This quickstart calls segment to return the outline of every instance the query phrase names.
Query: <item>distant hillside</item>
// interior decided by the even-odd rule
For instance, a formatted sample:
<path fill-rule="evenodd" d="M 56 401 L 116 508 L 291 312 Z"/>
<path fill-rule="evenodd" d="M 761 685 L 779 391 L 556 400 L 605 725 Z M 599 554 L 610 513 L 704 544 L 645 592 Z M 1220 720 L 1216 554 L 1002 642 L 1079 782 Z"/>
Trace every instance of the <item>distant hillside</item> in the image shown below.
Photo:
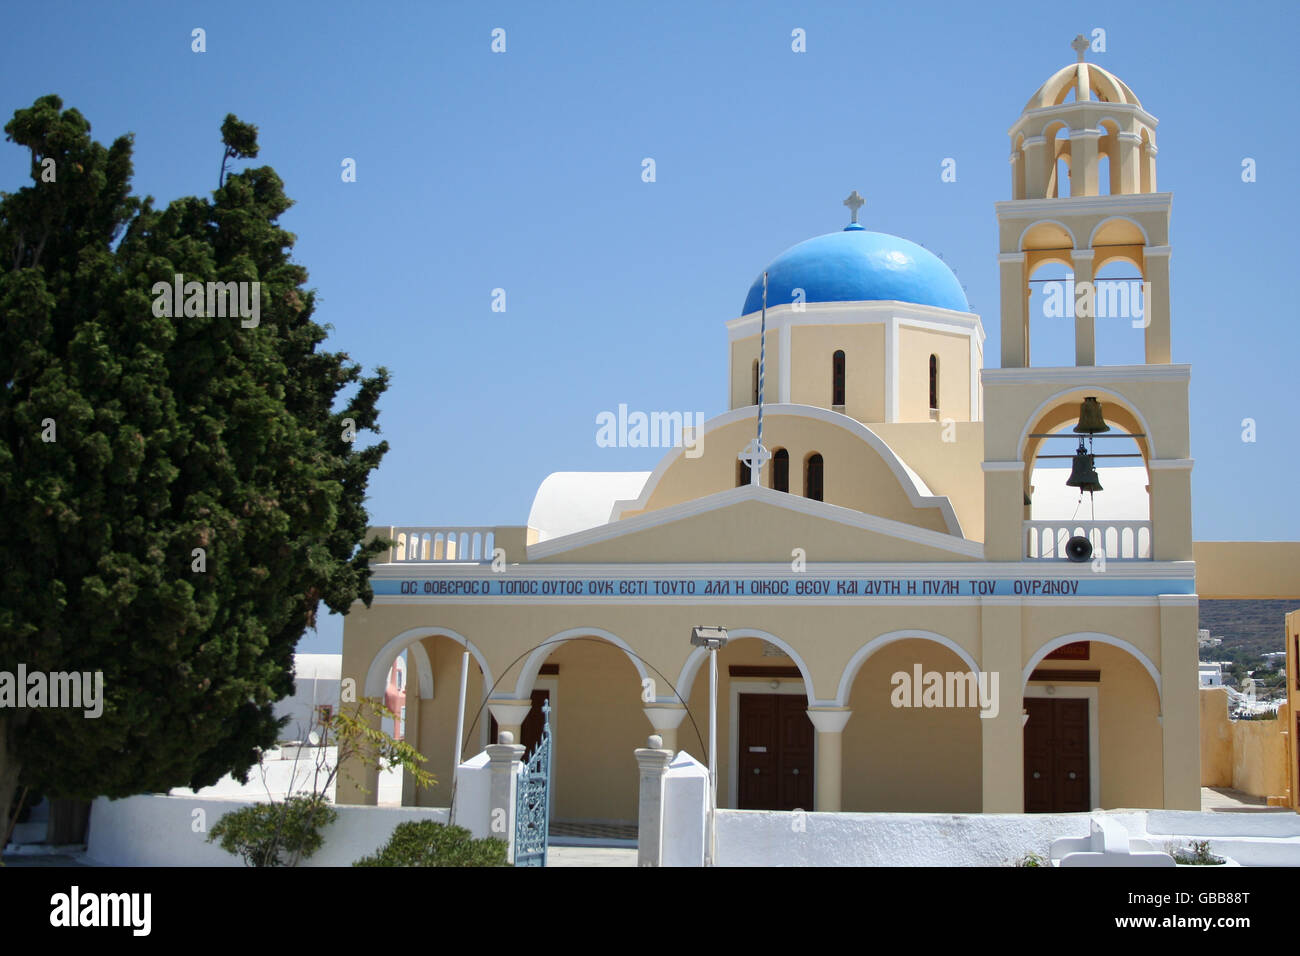
<path fill-rule="evenodd" d="M 1199 627 L 1210 631 L 1212 637 L 1222 638 L 1221 646 L 1201 649 L 1201 660 L 1230 661 L 1252 665 L 1258 662 L 1263 653 L 1285 650 L 1285 615 L 1291 611 L 1300 610 L 1300 597 L 1286 600 L 1203 600 L 1199 602 Z"/>

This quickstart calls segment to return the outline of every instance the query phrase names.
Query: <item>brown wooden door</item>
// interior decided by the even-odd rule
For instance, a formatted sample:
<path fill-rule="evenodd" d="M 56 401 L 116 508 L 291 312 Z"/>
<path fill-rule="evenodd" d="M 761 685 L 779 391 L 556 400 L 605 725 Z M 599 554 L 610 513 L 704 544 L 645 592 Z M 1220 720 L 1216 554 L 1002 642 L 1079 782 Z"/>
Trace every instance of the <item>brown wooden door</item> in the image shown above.
<path fill-rule="evenodd" d="M 1024 729 L 1024 792 L 1025 812 L 1078 812 L 1090 810 L 1090 798 L 1088 701 L 1084 699 L 1025 698 L 1023 703 L 1029 717 Z"/>
<path fill-rule="evenodd" d="M 526 749 L 523 759 L 527 760 L 540 742 L 544 720 L 542 709 L 543 703 L 549 700 L 549 691 L 544 689 L 532 691 L 531 700 L 532 706 L 521 727 L 521 739 L 515 743 L 522 743 Z M 492 717 L 490 722 L 489 743 L 496 743 L 499 731 L 496 719 Z M 552 733 L 554 728 L 552 723 Z"/>
<path fill-rule="evenodd" d="M 806 697 L 802 695 L 740 694 L 739 699 L 739 718 L 738 739 L 739 749 L 737 798 L 739 809 L 811 809 L 813 804 L 813 775 L 814 729 L 807 715 Z"/>

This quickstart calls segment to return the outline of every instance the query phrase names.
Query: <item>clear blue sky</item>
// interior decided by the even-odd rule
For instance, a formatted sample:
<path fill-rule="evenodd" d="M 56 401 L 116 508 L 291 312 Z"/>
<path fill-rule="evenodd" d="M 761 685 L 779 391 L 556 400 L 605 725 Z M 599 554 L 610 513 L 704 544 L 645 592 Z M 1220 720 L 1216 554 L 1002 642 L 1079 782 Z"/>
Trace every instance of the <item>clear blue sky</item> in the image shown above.
<path fill-rule="evenodd" d="M 788 245 L 844 226 L 843 198 L 855 187 L 866 197 L 864 224 L 923 243 L 953 267 L 985 325 L 990 366 L 999 354 L 994 202 L 1010 197 L 1007 131 L 1036 87 L 1075 57 L 1068 44 L 1077 33 L 1106 29 L 1107 52 L 1088 55 L 1126 81 L 1159 120 L 1159 189 L 1173 192 L 1173 359 L 1192 364 L 1195 531 L 1197 539 L 1300 539 L 1300 505 L 1295 494 L 1297 303 L 1287 283 L 1295 273 L 1297 4 L 1171 3 L 1041 4 L 605 4 L 55 3 L 9 9 L 0 43 L 0 111 L 5 117 L 51 91 L 85 113 L 100 141 L 135 132 L 136 191 L 163 202 L 214 188 L 221 155 L 219 124 L 228 111 L 260 127 L 261 162 L 274 166 L 297 204 L 284 219 L 321 302 L 316 319 L 334 326 L 330 346 L 393 373 L 380 421 L 392 449 L 370 485 L 375 524 L 522 524 L 538 484 L 552 470 L 650 470 L 659 451 L 597 447 L 595 415 L 618 408 L 718 413 L 726 408 L 726 320 L 736 316 L 753 277 Z M 0 189 L 24 183 L 28 158 L 7 143 L 0 150 Z M 1061 338 L 1035 327 L 1035 364 L 1070 363 Z M 1129 356 L 1138 343 L 1112 326 L 1098 357 Z M 337 650 L 341 630 L 335 618 L 300 649 Z M 507 53 L 491 53 L 491 30 L 505 28 Z M 191 52 L 192 28 L 206 29 L 207 53 Z M 357 160 L 357 183 L 340 181 L 344 157 Z M 1244 417 L 1257 420 L 1257 443 L 1240 441 Z M 1257 161 L 1258 182 L 1242 183 L 1242 158 Z M 792 29 L 806 30 L 807 53 L 791 52 Z M 641 182 L 642 158 L 656 160 L 657 182 Z M 507 312 L 490 311 L 492 289 L 505 288 Z M 957 182 L 940 182 L 941 162 L 956 159 Z"/>

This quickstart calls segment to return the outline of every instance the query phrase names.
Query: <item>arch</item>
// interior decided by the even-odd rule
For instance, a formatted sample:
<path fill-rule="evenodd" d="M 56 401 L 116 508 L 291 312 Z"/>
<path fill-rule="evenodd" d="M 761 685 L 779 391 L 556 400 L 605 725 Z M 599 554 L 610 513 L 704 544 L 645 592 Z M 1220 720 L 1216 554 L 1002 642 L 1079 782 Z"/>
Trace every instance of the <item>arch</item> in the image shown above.
<path fill-rule="evenodd" d="M 364 697 L 382 697 L 385 692 L 388 672 L 399 653 L 409 645 L 414 648 L 420 685 L 420 698 L 429 700 L 433 695 L 432 672 L 426 651 L 419 642 L 426 637 L 446 637 L 460 644 L 471 652 L 481 669 L 488 687 L 492 684 L 491 672 L 483 653 L 463 636 L 451 629 L 438 627 L 416 627 L 402 632 L 384 644 L 373 658 L 366 674 L 364 685 Z"/>
<path fill-rule="evenodd" d="M 817 700 L 809 668 L 801 657 L 790 644 L 770 632 L 753 628 L 728 628 L 729 638 L 733 640 L 752 638 L 768 641 L 781 649 L 795 662 L 804 681 L 806 696 L 810 706 L 836 706 L 830 701 Z M 683 701 L 689 701 L 694 681 L 707 658 L 709 651 L 703 647 L 695 647 L 682 667 L 677 680 L 677 691 Z M 666 699 L 676 701 L 676 697 Z"/>
<path fill-rule="evenodd" d="M 929 409 L 933 412 L 937 412 L 939 408 L 939 361 L 937 355 L 933 353 L 929 357 L 928 369 L 929 381 Z"/>
<path fill-rule="evenodd" d="M 1109 225 L 1113 223 L 1124 223 L 1134 228 L 1141 237 L 1141 243 L 1133 242 L 1127 244 L 1133 244 L 1150 245 L 1149 233 L 1138 221 L 1130 217 L 1121 215 L 1113 215 L 1098 222 L 1091 231 L 1087 243 L 1087 248 L 1094 248 L 1098 241 L 1100 233 Z M 1135 237 L 1122 235 L 1116 238 L 1131 239 Z M 1106 231 L 1111 232 L 1117 231 L 1112 228 Z"/>
<path fill-rule="evenodd" d="M 1065 160 L 1067 173 L 1072 169 L 1072 151 L 1068 124 L 1061 120 L 1056 120 L 1045 125 L 1043 133 L 1046 145 L 1043 158 L 1047 165 L 1045 181 L 1045 198 L 1064 198 L 1072 193 L 1068 190 L 1063 193 L 1061 189 L 1060 170 L 1060 161 Z M 1061 137 L 1062 130 L 1066 134 Z"/>
<path fill-rule="evenodd" d="M 1119 392 L 1109 388 L 1098 386 L 1072 386 L 1056 393 L 1038 405 L 1029 415 L 1018 439 L 1016 457 L 1023 460 L 1026 452 L 1030 433 L 1040 431 L 1037 427 L 1047 413 L 1054 408 L 1074 399 L 1070 396 L 1078 396 L 1085 393 L 1117 403 L 1137 421 L 1145 438 L 1136 440 L 1145 453 L 1148 461 L 1156 457 L 1150 426 L 1138 407 L 1131 399 Z"/>
<path fill-rule="evenodd" d="M 516 682 L 514 699 L 525 701 L 530 700 L 533 687 L 542 665 L 553 650 L 559 645 L 573 639 L 592 637 L 606 641 L 624 652 L 631 661 L 639 676 L 644 681 L 649 676 L 643 663 L 635 654 L 627 643 L 609 631 L 596 627 L 579 627 L 568 629 L 546 638 L 530 653 Z M 495 698 L 499 703 L 501 698 Z"/>
<path fill-rule="evenodd" d="M 981 671 L 971 654 L 950 638 L 932 631 L 917 629 L 901 629 L 877 636 L 859 649 L 845 666 L 838 686 L 834 706 L 847 707 L 853 684 L 860 670 L 870 656 L 886 646 L 903 640 L 916 639 L 927 640 L 942 645 L 954 653 L 966 664 L 969 671 L 978 679 Z"/>
<path fill-rule="evenodd" d="M 1050 639 L 1034 652 L 1022 671 L 1022 692 L 1036 666 L 1050 653 L 1068 644 L 1084 641 L 1091 641 L 1111 645 L 1128 653 L 1142 665 L 1153 681 L 1159 702 L 1163 705 L 1162 685 L 1161 676 L 1151 659 L 1134 645 L 1124 639 L 1098 632 L 1077 632 Z"/>
<path fill-rule="evenodd" d="M 1077 239 L 1072 230 L 1062 222 L 1051 219 L 1040 219 L 1026 226 L 1018 238 L 1017 245 L 1018 251 L 1040 251 L 1044 249 L 1064 248 L 1068 250 L 1077 247 Z M 1030 246 L 1026 244 L 1033 230 L 1038 230 L 1043 234 L 1043 241 L 1052 241 L 1054 245 Z M 1059 228 L 1068 241 L 1063 247 L 1054 243 L 1059 241 L 1057 237 L 1051 236 L 1049 230 L 1039 230 L 1041 226 L 1053 226 Z"/>
<path fill-rule="evenodd" d="M 1094 281 L 1098 278 L 1096 273 L 1113 262 L 1126 262 L 1135 268 L 1145 281 L 1146 271 L 1143 263 L 1138 258 L 1142 246 L 1111 248 L 1101 247 L 1097 248 L 1093 263 Z"/>
<path fill-rule="evenodd" d="M 772 459 L 772 488 L 777 491 L 789 493 L 789 451 L 784 448 L 779 448 L 774 451 Z"/>
<path fill-rule="evenodd" d="M 804 485 L 803 496 L 812 500 L 824 501 L 824 458 L 820 453 L 813 451 L 804 460 Z"/>
<path fill-rule="evenodd" d="M 1072 164 L 1071 155 L 1067 152 L 1062 152 L 1056 156 L 1053 162 L 1052 174 L 1049 179 L 1049 198 L 1070 198 L 1073 194 Z"/>

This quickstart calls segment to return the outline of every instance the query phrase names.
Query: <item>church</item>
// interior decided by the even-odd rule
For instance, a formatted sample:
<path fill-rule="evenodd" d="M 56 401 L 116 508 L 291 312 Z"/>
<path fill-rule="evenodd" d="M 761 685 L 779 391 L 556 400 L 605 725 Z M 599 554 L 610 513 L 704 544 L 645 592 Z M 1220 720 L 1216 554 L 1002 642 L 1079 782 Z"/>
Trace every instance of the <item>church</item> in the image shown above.
<path fill-rule="evenodd" d="M 405 737 L 426 756 L 439 785 L 403 794 L 406 804 L 448 806 L 454 753 L 475 754 L 502 730 L 533 746 L 549 701 L 554 820 L 621 825 L 637 821 L 638 776 L 633 751 L 655 732 L 669 749 L 709 761 L 709 651 L 691 642 L 693 627 L 725 627 L 728 640 L 717 654 L 717 764 L 720 807 L 833 811 L 1029 812 L 1124 808 L 1200 809 L 1196 562 L 1192 538 L 1189 365 L 1173 363 L 1169 284 L 1171 194 L 1157 191 L 1157 121 L 1122 80 L 1087 60 L 1079 37 L 1075 58 L 1036 90 L 1010 129 L 1009 199 L 997 202 L 1000 356 L 985 356 L 985 327 L 947 264 L 915 242 L 867 229 L 856 189 L 837 230 L 795 243 L 760 271 L 727 329 L 730 408 L 704 421 L 657 421 L 676 434 L 652 473 L 552 473 L 537 490 L 526 526 L 371 528 L 392 547 L 373 564 L 373 606 L 355 605 L 344 621 L 343 673 L 363 696 L 382 697 L 395 659 L 406 654 Z M 1114 262 L 1141 276 L 1141 299 L 1132 303 L 1146 347 L 1141 364 L 1097 365 L 1097 341 L 1111 329 L 1094 307 L 1094 277 Z M 1032 365 L 1030 283 L 1044 266 L 1071 274 L 1074 347 L 1073 366 Z M 463 654 L 470 660 L 461 748 L 456 743 Z M 373 774 L 368 789 L 343 784 L 339 802 L 375 802 Z"/>

